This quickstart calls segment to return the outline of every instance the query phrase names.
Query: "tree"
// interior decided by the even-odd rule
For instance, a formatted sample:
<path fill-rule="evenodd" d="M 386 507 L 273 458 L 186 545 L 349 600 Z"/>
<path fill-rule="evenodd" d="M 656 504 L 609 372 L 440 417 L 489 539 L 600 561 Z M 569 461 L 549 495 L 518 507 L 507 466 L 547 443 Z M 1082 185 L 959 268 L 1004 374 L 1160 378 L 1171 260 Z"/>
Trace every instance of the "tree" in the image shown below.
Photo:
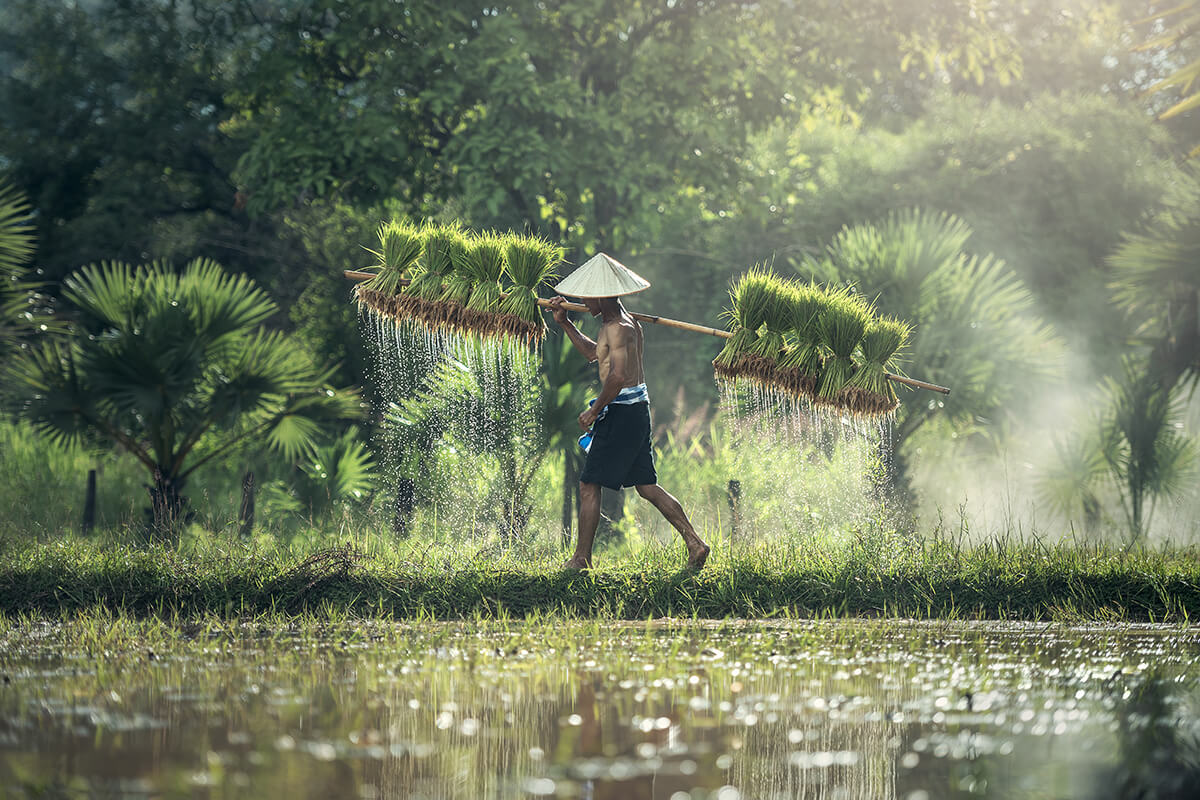
<path fill-rule="evenodd" d="M 242 12 L 248 3 L 199 0 L 183 3 L 154 0 L 107 0 L 85 3 L 14 0 L 0 6 L 0 158 L 38 211 L 39 263 L 51 278 L 59 279 L 80 265 L 103 258 L 148 259 L 154 240 L 167 228 L 195 237 L 197 225 L 209 231 L 223 230 L 222 239 L 236 238 L 235 187 L 228 177 L 236 157 L 221 127 L 229 115 L 225 98 L 234 77 L 229 52 L 262 33 Z"/>
<path fill-rule="evenodd" d="M 1032 296 L 1022 282 L 996 257 L 972 255 L 966 248 L 973 232 L 965 223 L 950 214 L 909 210 L 888 216 L 884 221 L 844 228 L 820 257 L 808 256 L 791 260 L 801 275 L 853 285 L 882 311 L 912 322 L 916 330 L 906 352 L 909 371 L 925 380 L 954 387 L 950 395 L 925 402 L 903 403 L 892 431 L 892 484 L 907 492 L 905 444 L 914 433 L 935 418 L 947 419 L 960 435 L 979 435 L 998 443 L 1034 382 L 1050 378 L 1061 355 L 1061 343 L 1047 324 L 1037 316 Z"/>
<path fill-rule="evenodd" d="M 1110 285 L 1116 302 L 1124 310 L 1131 325 L 1135 345 L 1149 349 L 1149 377 L 1168 390 L 1181 381 L 1196 383 L 1200 378 L 1200 189 L 1193 183 L 1182 200 L 1156 216 L 1142 232 L 1128 234 L 1109 260 L 1113 271 Z"/>
<path fill-rule="evenodd" d="M 1138 542 L 1150 527 L 1157 501 L 1178 492 L 1186 485 L 1197 456 L 1195 443 L 1176 429 L 1174 423 L 1180 411 L 1176 393 L 1170 387 L 1159 383 L 1151 373 L 1132 359 L 1125 359 L 1121 376 L 1106 383 L 1111 402 L 1110 415 L 1102 429 L 1101 454 L 1115 481 L 1131 539 Z"/>
<path fill-rule="evenodd" d="M 42 293 L 43 287 L 41 283 L 29 280 L 26 271 L 35 248 L 35 240 L 29 205 L 25 197 L 8 183 L 0 181 L 0 368 L 24 345 L 28 345 L 30 338 L 42 333 L 60 329 L 60 325 L 50 312 L 49 300 Z"/>
<path fill-rule="evenodd" d="M 974 81 L 1017 73 L 1012 37 L 978 13 L 975 2 L 903 3 L 885 0 L 848 4 L 836 0 L 747 2 L 566 0 L 548 6 L 519 4 L 484 7 L 466 1 L 426 0 L 402 4 L 375 0 L 332 7 L 320 2 L 299 2 L 276 12 L 270 41 L 248 53 L 233 104 L 243 110 L 227 128 L 245 147 L 236 172 L 253 212 L 271 211 L 302 197 L 333 193 L 362 203 L 400 194 L 418 216 L 451 197 L 462 203 L 461 215 L 477 226 L 532 227 L 572 248 L 634 251 L 655 238 L 668 204 L 702 208 L 707 195 L 734 184 L 750 133 L 781 120 L 794 125 L 813 105 L 854 108 L 868 86 L 895 75 L 906 54 L 936 61 L 937 70 L 903 78 L 908 84 L 939 85 L 943 74 L 969 73 Z"/>
<path fill-rule="evenodd" d="M 1144 89 L 1144 94 L 1156 97 L 1157 119 L 1162 122 L 1178 122 L 1190 116 L 1200 105 L 1200 91 L 1195 91 L 1196 80 L 1200 75 L 1200 59 L 1195 56 L 1196 26 L 1200 19 L 1200 5 L 1194 0 L 1183 0 L 1183 2 L 1151 3 L 1140 9 L 1139 18 L 1130 23 L 1134 29 L 1143 28 L 1147 30 L 1135 51 L 1150 53 L 1160 78 Z M 1200 154 L 1200 145 L 1194 145 L 1188 153 L 1188 158 Z"/>
<path fill-rule="evenodd" d="M 360 415 L 357 393 L 326 386 L 327 373 L 306 357 L 282 334 L 261 327 L 276 307 L 249 278 L 228 275 L 217 263 L 198 258 L 176 274 L 169 265 L 157 263 L 135 267 L 120 262 L 87 266 L 67 279 L 64 296 L 77 316 L 71 333 L 35 348 L 15 364 L 16 377 L 26 396 L 17 411 L 33 428 L 55 442 L 115 446 L 131 453 L 151 474 L 151 530 L 161 536 L 172 531 L 185 514 L 184 487 L 189 476 L 202 465 L 245 446 L 266 446 L 293 460 L 309 448 L 325 423 Z"/>
<path fill-rule="evenodd" d="M 1114 497 L 1131 543 L 1140 541 L 1151 528 L 1158 501 L 1179 496 L 1190 487 L 1200 450 L 1195 440 L 1176 427 L 1182 416 L 1181 390 L 1158 380 L 1154 363 L 1140 356 L 1130 356 L 1122 360 L 1121 371 L 1102 383 L 1102 411 L 1083 422 L 1079 429 L 1056 441 L 1057 459 L 1044 469 L 1038 488 L 1042 497 L 1069 519 L 1082 510 L 1087 529 L 1095 531 L 1104 515 L 1105 499 Z"/>

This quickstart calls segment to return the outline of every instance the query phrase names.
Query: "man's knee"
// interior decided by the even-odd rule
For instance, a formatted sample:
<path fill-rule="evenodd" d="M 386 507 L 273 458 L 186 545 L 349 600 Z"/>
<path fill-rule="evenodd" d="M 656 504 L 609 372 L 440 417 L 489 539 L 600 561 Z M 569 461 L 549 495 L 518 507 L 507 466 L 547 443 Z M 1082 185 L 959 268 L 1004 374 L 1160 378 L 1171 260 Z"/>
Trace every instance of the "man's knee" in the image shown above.
<path fill-rule="evenodd" d="M 580 482 L 579 489 L 581 501 L 591 498 L 599 498 L 601 491 L 601 485 L 596 483 L 590 483 Z"/>
<path fill-rule="evenodd" d="M 635 487 L 638 495 L 645 499 L 649 500 L 659 496 L 662 490 L 657 484 L 643 484 Z"/>

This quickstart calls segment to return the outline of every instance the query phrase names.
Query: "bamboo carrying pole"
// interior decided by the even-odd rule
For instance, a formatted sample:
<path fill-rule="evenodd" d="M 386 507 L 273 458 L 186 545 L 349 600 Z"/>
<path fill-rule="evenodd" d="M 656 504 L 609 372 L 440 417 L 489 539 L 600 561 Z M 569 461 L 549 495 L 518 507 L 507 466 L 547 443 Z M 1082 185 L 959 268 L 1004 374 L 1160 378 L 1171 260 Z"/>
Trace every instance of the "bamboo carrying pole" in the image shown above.
<path fill-rule="evenodd" d="M 726 330 L 715 328 L 653 315 L 644 314 L 630 311 L 630 316 L 639 321 L 656 324 L 687 331 L 709 335 L 724 339 L 731 338 L 732 333 Z M 916 388 L 924 389 L 948 395 L 951 392 L 949 388 L 890 373 L 884 373 L 888 380 Z M 344 277 L 354 281 L 364 281 L 375 277 L 375 273 L 364 272 L 355 270 L 344 270 Z M 588 308 L 583 304 L 564 302 L 561 307 L 566 310 L 581 312 L 587 312 Z M 540 307 L 551 308 L 550 300 L 539 298 L 537 302 Z M 402 278 L 400 283 L 405 286 L 410 282 Z"/>

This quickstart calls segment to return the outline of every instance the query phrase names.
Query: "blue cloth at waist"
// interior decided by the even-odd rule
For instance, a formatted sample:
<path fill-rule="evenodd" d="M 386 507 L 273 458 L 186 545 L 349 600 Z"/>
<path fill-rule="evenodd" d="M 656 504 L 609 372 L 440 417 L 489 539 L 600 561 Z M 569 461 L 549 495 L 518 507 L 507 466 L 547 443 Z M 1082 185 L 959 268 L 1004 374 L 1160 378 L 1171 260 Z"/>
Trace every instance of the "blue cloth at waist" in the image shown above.
<path fill-rule="evenodd" d="M 635 386 L 623 388 L 609 404 L 631 405 L 644 402 L 649 403 L 648 388 L 644 382 Z M 589 428 L 584 434 L 579 437 L 579 444 L 585 452 L 589 451 L 593 435 L 593 429 Z M 608 410 L 608 405 L 601 409 L 596 419 L 596 423 L 605 418 Z M 592 398 L 589 402 L 589 407 L 595 404 L 597 398 Z"/>

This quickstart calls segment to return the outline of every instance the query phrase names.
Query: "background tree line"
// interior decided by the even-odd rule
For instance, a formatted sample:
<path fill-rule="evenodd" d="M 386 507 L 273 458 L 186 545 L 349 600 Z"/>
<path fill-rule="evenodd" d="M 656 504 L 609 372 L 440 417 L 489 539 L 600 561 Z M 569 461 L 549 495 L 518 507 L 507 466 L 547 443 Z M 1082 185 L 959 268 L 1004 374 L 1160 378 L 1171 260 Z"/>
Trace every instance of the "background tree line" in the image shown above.
<path fill-rule="evenodd" d="M 1165 5 L 1132 0 L 980 3 L 963 0 L 772 0 L 761 2 L 586 0 L 493 6 L 425 0 L 407 2 L 94 0 L 68 3 L 13 0 L 0 13 L 0 169 L 29 202 L 36 249 L 17 271 L 40 270 L 44 296 L 63 299 L 66 276 L 91 263 L 211 260 L 258 283 L 275 302 L 264 322 L 287 331 L 313 364 L 336 364 L 330 385 L 363 387 L 377 422 L 383 417 L 340 269 L 358 264 L 381 216 L 455 217 L 474 227 L 529 230 L 563 243 L 573 264 L 600 248 L 628 260 L 655 283 L 654 312 L 698 320 L 715 320 L 729 278 L 758 261 L 828 280 L 853 281 L 891 311 L 919 322 L 922 376 L 960 388 L 947 406 L 907 404 L 897 425 L 899 454 L 1001 450 L 1044 394 L 1109 384 L 1112 398 L 1139 373 L 1165 391 L 1160 430 L 1173 430 L 1196 369 L 1196 273 L 1187 248 L 1199 213 L 1192 171 L 1179 160 L 1200 138 L 1190 110 L 1153 121 L 1187 95 L 1187 85 L 1159 83 L 1195 59 L 1195 42 L 1170 32 Z M 657 331 L 648 344 L 648 369 L 660 397 L 684 389 L 692 407 L 714 400 L 709 351 L 692 339 Z M 1117 445 L 1090 451 L 1130 493 L 1177 485 L 1190 456 L 1182 444 L 1164 483 L 1126 480 L 1156 459 L 1135 457 L 1131 435 L 1097 423 Z M 1095 483 L 1082 468 L 1049 484 L 1063 509 L 1097 508 Z"/>

